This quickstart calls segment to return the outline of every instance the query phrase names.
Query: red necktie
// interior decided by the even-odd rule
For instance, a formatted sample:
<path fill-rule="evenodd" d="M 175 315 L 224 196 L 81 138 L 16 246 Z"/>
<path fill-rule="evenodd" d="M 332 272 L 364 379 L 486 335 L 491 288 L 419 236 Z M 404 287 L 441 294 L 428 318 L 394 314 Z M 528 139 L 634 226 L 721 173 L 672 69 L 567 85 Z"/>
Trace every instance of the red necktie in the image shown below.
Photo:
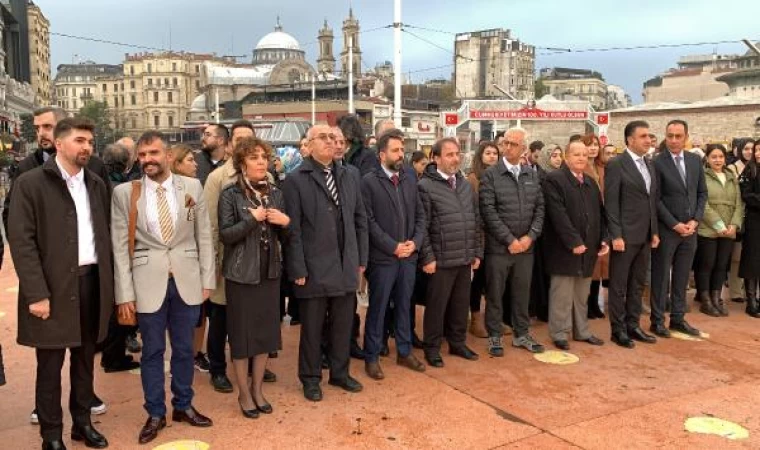
<path fill-rule="evenodd" d="M 399 183 L 399 179 L 398 174 L 393 174 L 390 179 L 395 187 L 397 187 Z"/>

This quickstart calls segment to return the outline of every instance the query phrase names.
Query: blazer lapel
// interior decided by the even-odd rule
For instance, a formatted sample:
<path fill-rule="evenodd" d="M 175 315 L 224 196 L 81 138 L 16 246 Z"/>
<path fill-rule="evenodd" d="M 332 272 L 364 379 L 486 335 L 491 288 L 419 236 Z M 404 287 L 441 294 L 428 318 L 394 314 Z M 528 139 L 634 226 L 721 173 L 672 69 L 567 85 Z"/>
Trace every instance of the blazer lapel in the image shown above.
<path fill-rule="evenodd" d="M 636 164 L 630 155 L 629 156 L 627 152 L 622 155 L 623 161 L 623 166 L 636 181 L 637 186 L 644 192 L 647 193 L 646 184 L 644 179 L 641 173 Z M 650 180 L 652 180 L 652 174 L 650 169 L 649 171 L 649 166 L 647 164 L 647 169 L 650 175 Z"/>
<path fill-rule="evenodd" d="M 686 186 L 678 168 L 672 155 L 669 150 L 664 150 L 668 153 L 663 153 L 663 157 L 667 158 L 666 159 L 666 166 L 671 170 L 672 174 L 678 182 L 678 186 L 679 185 L 683 191 L 688 192 Z M 688 173 L 688 166 L 686 162 L 686 158 L 684 158 L 684 165 Z M 688 174 L 687 176 L 687 184 L 688 182 Z"/>
<path fill-rule="evenodd" d="M 174 175 L 173 178 L 174 191 L 176 202 L 177 215 L 175 218 L 174 232 L 172 238 L 172 242 L 176 241 L 179 237 L 180 233 L 184 231 L 188 223 L 186 215 L 186 211 L 185 200 L 187 192 L 185 188 L 185 182 L 178 176 Z"/>

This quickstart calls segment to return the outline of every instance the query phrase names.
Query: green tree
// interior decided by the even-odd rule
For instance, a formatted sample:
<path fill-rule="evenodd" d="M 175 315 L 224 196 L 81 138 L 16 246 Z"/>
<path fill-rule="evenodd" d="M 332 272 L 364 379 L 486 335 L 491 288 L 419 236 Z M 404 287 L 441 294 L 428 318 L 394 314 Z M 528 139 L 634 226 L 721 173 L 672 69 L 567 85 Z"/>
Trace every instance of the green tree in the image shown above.
<path fill-rule="evenodd" d="M 124 133 L 120 130 L 115 129 L 112 124 L 113 122 L 113 117 L 106 103 L 102 102 L 93 101 L 88 103 L 79 110 L 79 115 L 90 119 L 95 125 L 95 151 L 101 153 L 106 145 L 110 144 L 123 137 Z"/>
<path fill-rule="evenodd" d="M 36 133 L 34 127 L 32 114 L 23 114 L 20 116 L 21 122 L 21 136 L 27 143 L 31 143 L 36 141 Z"/>
<path fill-rule="evenodd" d="M 549 94 L 549 88 L 544 84 L 542 79 L 538 78 L 534 83 L 534 98 L 537 100 L 541 98 L 545 95 Z"/>

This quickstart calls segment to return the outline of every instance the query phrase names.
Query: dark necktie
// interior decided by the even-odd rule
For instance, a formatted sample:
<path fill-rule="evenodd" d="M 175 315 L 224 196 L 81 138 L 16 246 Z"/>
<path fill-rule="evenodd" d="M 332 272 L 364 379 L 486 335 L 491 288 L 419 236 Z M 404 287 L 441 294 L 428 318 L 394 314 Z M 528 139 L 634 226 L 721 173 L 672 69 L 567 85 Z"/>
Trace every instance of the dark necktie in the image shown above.
<path fill-rule="evenodd" d="M 335 184 L 333 175 L 332 174 L 332 170 L 329 168 L 324 168 L 326 186 L 331 197 L 335 204 L 339 207 L 339 200 L 337 188 Z"/>
<path fill-rule="evenodd" d="M 456 190 L 456 181 L 455 176 L 450 176 L 447 181 L 449 185 L 452 190 Z"/>
<path fill-rule="evenodd" d="M 390 178 L 390 179 L 395 187 L 397 187 L 399 183 L 399 178 L 398 174 L 393 174 Z"/>
<path fill-rule="evenodd" d="M 681 177 L 684 184 L 684 185 L 688 184 L 686 182 L 686 175 L 683 167 L 682 166 L 683 155 L 679 155 L 675 157 L 676 165 L 679 173 Z"/>

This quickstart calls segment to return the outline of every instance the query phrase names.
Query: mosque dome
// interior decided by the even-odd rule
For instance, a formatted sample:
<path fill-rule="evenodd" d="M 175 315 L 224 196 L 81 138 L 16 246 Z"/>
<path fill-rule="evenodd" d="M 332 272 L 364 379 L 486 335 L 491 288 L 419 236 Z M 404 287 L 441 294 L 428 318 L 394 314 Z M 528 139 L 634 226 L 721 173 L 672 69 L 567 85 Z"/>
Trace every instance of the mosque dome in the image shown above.
<path fill-rule="evenodd" d="M 256 46 L 256 50 L 274 49 L 293 50 L 300 50 L 300 46 L 297 40 L 289 34 L 282 31 L 274 31 L 261 38 Z"/>

